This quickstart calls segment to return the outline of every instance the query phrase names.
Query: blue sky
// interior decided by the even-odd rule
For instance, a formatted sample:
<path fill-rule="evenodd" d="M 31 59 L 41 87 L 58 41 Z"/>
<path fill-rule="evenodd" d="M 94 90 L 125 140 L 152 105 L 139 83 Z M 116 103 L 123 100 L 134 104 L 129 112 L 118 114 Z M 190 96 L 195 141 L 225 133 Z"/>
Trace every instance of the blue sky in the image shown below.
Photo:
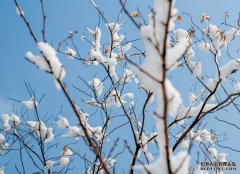
<path fill-rule="evenodd" d="M 53 83 L 52 77 L 38 70 L 34 66 L 24 59 L 24 56 L 27 51 L 31 51 L 36 54 L 38 53 L 33 41 L 23 21 L 16 15 L 15 8 L 13 1 L 0 1 L 0 19 L 1 23 L 0 36 L 0 81 L 2 82 L 0 86 L 0 114 L 8 112 L 12 113 L 12 102 L 7 99 L 8 96 L 21 100 L 25 100 L 29 99 L 24 85 L 22 80 L 30 82 L 32 86 L 37 88 L 39 95 L 43 93 L 47 92 L 46 102 L 43 103 L 42 108 L 57 116 L 62 105 L 64 105 L 63 114 L 67 114 L 71 112 L 62 93 L 57 91 Z M 89 47 L 91 46 L 80 40 L 81 33 L 86 33 L 86 27 L 95 28 L 98 20 L 97 12 L 88 0 L 64 0 L 53 0 L 45 2 L 45 8 L 47 16 L 46 34 L 48 42 L 56 47 L 59 41 L 66 37 L 69 32 L 77 30 L 79 33 L 75 39 L 80 51 L 81 57 L 87 57 Z M 201 12 L 205 12 L 211 17 L 214 24 L 220 24 L 224 19 L 224 14 L 227 10 L 230 14 L 229 23 L 235 24 L 238 17 L 240 2 L 236 0 L 211 0 L 210 2 L 206 0 L 178 0 L 176 3 L 179 13 L 186 12 L 192 15 L 193 19 L 199 24 Z M 83 85 L 77 80 L 77 75 L 82 74 L 88 81 L 94 76 L 94 72 L 83 70 L 80 62 L 73 63 L 72 61 L 67 59 L 62 56 L 59 56 L 66 68 L 67 72 L 67 76 L 65 82 L 70 84 L 70 91 L 76 101 L 80 95 L 71 89 L 71 85 Z M 41 38 L 41 29 L 42 25 L 40 4 L 38 0 L 30 1 L 23 1 L 19 1 L 23 10 L 38 38 Z M 98 0 L 97 3 L 104 12 L 109 22 L 115 21 L 117 13 L 120 9 L 119 1 L 115 0 L 102 1 Z M 179 76 L 173 76 L 172 79 L 175 85 L 182 93 L 184 100 L 188 100 L 188 95 L 189 89 L 185 90 L 187 86 L 191 86 L 193 79 L 183 79 L 184 70 L 179 70 Z M 130 11 L 136 10 L 137 5 L 146 17 L 149 12 L 148 6 L 153 1 L 147 0 L 139 0 L 133 1 L 129 0 L 127 5 Z M 127 21 L 122 32 L 126 32 L 129 40 L 139 38 L 139 34 L 129 20 Z M 238 114 L 232 106 L 228 111 L 219 113 L 215 116 L 223 116 L 226 114 L 229 118 L 229 120 L 239 122 Z M 176 24 L 180 27 L 190 28 L 189 18 L 183 17 L 182 21 Z M 232 144 L 236 148 L 240 147 L 240 140 L 234 139 L 230 139 L 227 143 Z M 213 119 L 208 125 L 209 129 L 218 127 Z M 239 155 L 232 155 L 232 159 L 240 162 Z M 237 132 L 232 128 L 229 135 L 237 136 Z M 200 53 L 197 58 L 207 57 L 209 55 Z M 7 173 L 13 173 L 11 169 L 6 168 Z M 240 45 L 233 45 L 233 49 L 237 49 Z M 226 124 L 224 130 L 231 129 Z M 138 47 L 142 47 L 142 43 L 138 43 Z M 208 71 L 207 64 L 204 70 Z M 69 119 L 74 122 L 74 117 Z M 0 158 L 0 166 L 3 165 Z M 109 38 L 105 37 L 102 39 L 106 40 Z M 119 159 L 124 161 L 124 157 Z M 182 84 L 183 80 L 187 83 Z"/>

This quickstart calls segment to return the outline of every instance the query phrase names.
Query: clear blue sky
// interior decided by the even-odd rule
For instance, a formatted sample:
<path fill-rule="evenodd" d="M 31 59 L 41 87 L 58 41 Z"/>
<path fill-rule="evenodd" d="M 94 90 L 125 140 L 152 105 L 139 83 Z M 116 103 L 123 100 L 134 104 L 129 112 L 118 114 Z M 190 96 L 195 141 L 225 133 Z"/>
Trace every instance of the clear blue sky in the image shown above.
<path fill-rule="evenodd" d="M 42 107 L 57 117 L 59 113 L 61 105 L 67 105 L 62 112 L 66 114 L 71 112 L 62 93 L 56 90 L 50 76 L 40 71 L 24 59 L 24 56 L 27 51 L 33 51 L 36 55 L 38 52 L 30 35 L 23 21 L 16 15 L 14 3 L 12 0 L 6 1 L 1 0 L 0 3 L 0 19 L 1 23 L 0 36 L 0 103 L 0 113 L 12 113 L 12 103 L 6 98 L 9 96 L 21 100 L 25 100 L 29 98 L 22 80 L 29 82 L 36 88 L 39 94 L 47 92 L 47 102 L 44 102 Z M 45 2 L 45 8 L 47 16 L 46 34 L 48 42 L 55 46 L 71 31 L 77 30 L 79 33 L 86 33 L 86 27 L 94 28 L 98 20 L 98 16 L 96 11 L 88 0 L 64 0 L 52 0 Z M 220 24 L 224 19 L 224 14 L 227 10 L 230 15 L 229 21 L 234 25 L 240 11 L 240 1 L 234 0 L 213 0 L 209 1 L 205 0 L 178 0 L 176 3 L 179 13 L 186 12 L 192 15 L 194 20 L 199 21 L 201 12 L 206 12 L 212 19 L 213 23 Z M 26 1 L 21 0 L 20 4 L 30 22 L 33 29 L 39 38 L 41 38 L 40 32 L 42 25 L 40 4 L 38 0 Z M 61 60 L 65 65 L 67 72 L 66 83 L 69 83 L 71 89 L 71 85 L 80 85 L 76 75 L 83 74 L 88 81 L 93 77 L 94 73 L 86 73 L 86 71 L 81 69 L 80 62 L 75 63 L 60 56 Z M 97 3 L 104 12 L 109 22 L 115 21 L 117 13 L 120 8 L 118 0 L 109 0 L 102 1 L 98 0 Z M 184 71 L 180 70 L 180 75 L 172 78 L 176 86 L 182 93 L 183 99 L 187 102 L 189 89 L 186 90 L 185 86 L 191 86 L 193 79 L 180 79 Z M 149 0 L 138 0 L 134 1 L 129 0 L 128 7 L 131 11 L 136 10 L 137 5 L 146 17 L 149 11 L 148 6 L 153 1 Z M 122 31 L 127 35 L 129 40 L 139 38 L 139 34 L 129 20 Z M 222 112 L 214 116 L 223 116 L 226 114 L 230 120 L 240 124 L 239 116 L 232 106 L 227 112 Z M 89 46 L 80 40 L 80 34 L 75 39 L 78 44 L 82 56 L 87 57 Z M 229 139 L 228 143 L 233 145 L 235 149 L 240 149 L 240 139 Z M 190 28 L 189 18 L 183 17 L 182 22 L 177 24 L 181 27 L 186 26 Z M 226 151 L 232 154 L 231 159 L 234 161 L 240 161 L 239 155 Z M 214 120 L 207 125 L 209 129 L 218 127 Z M 14 173 L 15 170 L 6 167 L 6 173 Z M 74 90 L 70 90 L 75 99 L 79 97 Z M 237 132 L 233 129 L 229 135 L 237 136 Z M 206 57 L 208 55 L 198 53 L 198 58 Z M 4 164 L 5 160 L 0 157 L 0 166 Z M 223 132 L 231 127 L 223 125 Z M 240 47 L 238 42 L 234 47 L 235 48 Z M 207 71 L 207 65 L 203 68 Z M 182 82 L 183 80 L 186 82 L 183 86 Z M 69 120 L 74 122 L 74 118 Z M 124 161 L 124 157 L 119 159 Z"/>

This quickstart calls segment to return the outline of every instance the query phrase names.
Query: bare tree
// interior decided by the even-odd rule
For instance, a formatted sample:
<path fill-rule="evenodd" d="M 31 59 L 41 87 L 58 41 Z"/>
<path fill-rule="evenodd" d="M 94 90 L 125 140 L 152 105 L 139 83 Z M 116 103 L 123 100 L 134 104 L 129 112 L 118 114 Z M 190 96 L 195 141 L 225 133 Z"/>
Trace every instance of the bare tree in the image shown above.
<path fill-rule="evenodd" d="M 240 129 L 237 124 L 215 115 L 232 105 L 239 113 L 239 105 L 237 101 L 240 94 L 240 84 L 235 76 L 236 72 L 240 69 L 240 59 L 233 58 L 229 48 L 231 43 L 239 34 L 239 20 L 236 25 L 232 25 L 227 22 L 228 13 L 225 13 L 225 21 L 219 26 L 212 24 L 210 17 L 203 12 L 200 24 L 194 21 L 189 13 L 178 14 L 174 6 L 175 0 L 156 0 L 150 9 L 149 22 L 146 22 L 145 17 L 139 8 L 132 12 L 128 10 L 126 1 L 119 0 L 120 9 L 114 22 L 109 22 L 107 17 L 94 0 L 89 1 L 97 12 L 99 16 L 96 27 L 92 29 L 87 28 L 85 34 L 81 35 L 82 42 L 89 44 L 88 58 L 83 58 L 75 38 L 79 36 L 77 31 L 71 32 L 54 46 L 46 38 L 47 18 L 44 1 L 40 0 L 42 19 L 38 20 L 42 23 L 41 36 L 37 35 L 23 10 L 17 0 L 13 0 L 17 13 L 23 21 L 39 51 L 38 56 L 29 51 L 24 57 L 40 70 L 53 77 L 56 88 L 64 95 L 68 103 L 61 108 L 58 117 L 45 111 L 41 106 L 42 102 L 46 102 L 46 93 L 39 95 L 38 91 L 31 84 L 24 81 L 29 100 L 25 100 L 9 97 L 11 101 L 21 106 L 21 111 L 14 110 L 12 115 L 2 114 L 2 127 L 0 127 L 0 154 L 6 156 L 12 152 L 18 153 L 19 162 L 15 164 L 12 160 L 5 167 L 14 166 L 16 173 L 77 173 L 81 172 L 89 174 L 102 173 L 134 173 L 139 171 L 150 174 L 186 174 L 190 173 L 201 174 L 209 173 L 203 168 L 205 164 L 215 164 L 213 172 L 219 174 L 223 174 L 225 169 L 217 165 L 231 162 L 226 153 L 219 153 L 217 149 L 223 150 L 227 149 L 234 153 L 240 153 L 238 149 L 222 144 L 226 139 L 225 133 L 215 129 L 208 130 L 206 126 L 211 117 L 218 124 L 229 125 L 236 129 Z M 78 75 L 78 86 L 64 82 L 67 70 L 59 59 L 59 55 L 72 59 L 72 63 L 78 63 L 86 72 L 93 71 L 95 75 Z M 176 71 L 180 69 L 186 69 L 186 77 L 194 78 L 193 83 L 186 89 L 189 93 L 189 101 L 183 100 L 185 93 L 181 94 L 173 84 L 171 77 L 178 76 Z M 128 19 L 142 36 L 133 40 L 128 40 L 125 34 L 121 34 L 121 29 Z M 180 29 L 174 29 L 176 21 L 180 22 L 183 18 L 190 21 L 192 28 Z M 203 51 L 211 59 L 211 63 L 205 63 L 194 54 Z M 103 43 L 102 34 L 103 29 L 108 31 L 108 41 Z M 137 43 L 143 41 L 146 49 L 138 48 Z M 64 113 L 64 107 L 70 107 L 73 113 Z M 230 58 L 227 62 L 222 60 L 223 52 Z M 201 70 L 207 65 L 212 69 L 206 72 Z M 0 168 L 0 174 L 4 174 L 4 167 Z M 31 169 L 27 166 L 31 163 Z M 75 90 L 74 94 L 70 91 Z"/>

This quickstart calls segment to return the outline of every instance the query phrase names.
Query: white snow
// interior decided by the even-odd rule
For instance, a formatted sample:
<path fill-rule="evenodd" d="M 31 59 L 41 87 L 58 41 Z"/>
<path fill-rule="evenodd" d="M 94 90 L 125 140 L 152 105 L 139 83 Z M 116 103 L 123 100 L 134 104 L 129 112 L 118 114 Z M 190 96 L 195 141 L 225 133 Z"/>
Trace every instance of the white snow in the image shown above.
<path fill-rule="evenodd" d="M 92 88 L 95 92 L 97 96 L 100 96 L 102 92 L 103 88 L 103 83 L 97 78 L 95 78 L 88 82 L 88 83 Z"/>
<path fill-rule="evenodd" d="M 13 123 L 14 128 L 16 128 L 21 122 L 20 117 L 16 116 L 18 115 L 13 114 L 11 115 L 13 116 L 9 117 L 9 121 Z"/>
<path fill-rule="evenodd" d="M 149 99 L 147 103 L 147 105 L 149 105 L 153 103 L 154 99 L 154 95 L 152 94 Z"/>
<path fill-rule="evenodd" d="M 195 62 L 191 61 L 189 62 L 189 66 L 192 71 L 194 76 L 197 77 L 201 76 L 202 67 L 202 63 L 199 61 Z"/>
<path fill-rule="evenodd" d="M 25 55 L 26 59 L 33 63 L 34 64 L 40 69 L 47 72 L 51 72 L 51 70 L 45 59 L 42 57 L 33 55 L 33 53 L 31 52 L 27 52 Z"/>
<path fill-rule="evenodd" d="M 73 152 L 66 146 L 64 146 L 62 154 L 62 156 L 70 158 L 73 154 Z"/>
<path fill-rule="evenodd" d="M 189 95 L 189 102 L 191 106 L 192 104 L 193 106 L 194 102 L 195 104 L 198 98 L 196 95 L 191 92 Z"/>
<path fill-rule="evenodd" d="M 28 128 L 32 131 L 34 132 L 43 139 L 44 143 L 51 142 L 54 138 L 53 129 L 51 128 L 46 127 L 45 122 L 44 124 L 41 120 L 40 122 L 38 121 L 27 121 Z"/>
<path fill-rule="evenodd" d="M 194 169 L 194 174 L 208 174 L 210 172 L 203 170 L 201 170 L 201 166 L 199 165 L 198 164 L 195 170 Z"/>
<path fill-rule="evenodd" d="M 5 138 L 6 137 L 2 134 L 0 134 L 0 145 L 4 142 Z"/>
<path fill-rule="evenodd" d="M 62 135 L 62 137 L 69 138 L 77 137 L 85 135 L 84 134 L 84 133 L 81 128 L 74 126 L 69 126 L 68 130 L 69 130 L 67 134 Z"/>
<path fill-rule="evenodd" d="M 198 46 L 199 49 L 204 52 L 207 52 L 211 50 L 211 45 L 208 43 L 201 42 Z"/>
<path fill-rule="evenodd" d="M 166 33 L 171 32 L 174 27 L 174 19 L 177 17 L 171 17 L 169 22 L 168 31 L 166 31 L 166 24 L 168 20 L 169 8 L 171 9 L 171 16 L 176 16 L 177 11 L 173 6 L 169 7 L 169 1 L 165 0 L 155 0 L 153 9 L 155 14 L 151 14 L 149 18 L 149 25 L 141 27 L 141 35 L 144 42 L 145 47 L 146 51 L 146 57 L 145 61 L 141 65 L 141 71 L 137 68 L 132 68 L 134 72 L 138 75 L 140 81 L 144 88 L 153 93 L 156 99 L 157 106 L 155 112 L 157 116 L 155 117 L 158 133 L 157 141 L 160 155 L 157 160 L 153 163 L 145 166 L 151 174 L 159 174 L 159 172 L 166 174 L 168 173 L 166 157 L 167 153 L 165 148 L 166 144 L 165 137 L 165 129 L 163 119 L 161 118 L 164 114 L 164 100 L 163 95 L 165 91 L 167 97 L 168 106 L 167 109 L 168 115 L 174 116 L 177 114 L 178 110 L 182 103 L 182 99 L 180 94 L 175 88 L 169 79 L 165 79 L 165 87 L 164 91 L 163 91 L 161 82 L 163 78 L 163 60 L 165 60 L 167 71 L 169 73 L 175 69 L 180 62 L 180 58 L 185 54 L 191 45 L 191 39 L 186 31 L 181 29 L 175 31 L 175 36 L 176 42 L 172 45 L 170 45 L 170 38 L 168 33 L 166 41 L 165 39 Z M 174 170 L 181 165 L 179 169 L 175 174 L 188 174 L 189 162 L 190 157 L 186 151 L 181 151 L 175 156 L 170 154 L 172 170 Z M 147 173 L 142 166 L 135 166 L 135 168 L 141 169 L 143 173 Z M 164 58 L 163 55 L 164 46 L 166 46 L 166 54 Z"/>
<path fill-rule="evenodd" d="M 171 80 L 166 80 L 166 90 L 168 101 L 169 99 L 168 106 L 168 113 L 172 116 L 176 115 L 177 109 L 180 105 L 182 103 L 182 99 L 180 94 L 174 87 L 170 81 Z"/>
<path fill-rule="evenodd" d="M 59 60 L 56 54 L 57 54 L 54 48 L 53 48 L 48 44 L 43 42 L 39 42 L 38 44 L 37 42 L 37 45 L 40 51 L 41 51 L 48 61 L 51 67 L 52 72 L 56 79 L 58 79 L 62 80 L 64 77 L 66 73 L 63 67 L 63 66 Z"/>
<path fill-rule="evenodd" d="M 236 60 L 231 60 L 227 63 L 224 66 L 220 67 L 220 77 L 222 80 L 226 80 L 230 75 L 240 69 L 240 59 L 234 59 Z"/>
<path fill-rule="evenodd" d="M 238 92 L 240 92 L 240 83 L 238 81 L 234 86 L 235 90 Z"/>
<path fill-rule="evenodd" d="M 17 7 L 17 5 L 15 9 L 16 9 L 16 13 L 17 13 L 17 15 L 19 15 L 19 16 L 23 15 L 24 16 L 24 11 L 23 10 L 22 11 L 20 6 Z M 20 10 L 19 10 L 20 9 Z"/>
<path fill-rule="evenodd" d="M 67 157 L 61 157 L 59 160 L 59 165 L 62 166 L 68 165 L 68 164 L 70 161 L 71 160 Z"/>
<path fill-rule="evenodd" d="M 69 164 L 70 160 L 70 158 L 73 154 L 73 152 L 66 146 L 64 146 L 61 156 L 61 158 L 59 160 L 59 165 L 64 166 Z"/>
<path fill-rule="evenodd" d="M 181 141 L 180 146 L 184 149 L 188 149 L 190 146 L 190 142 L 187 138 L 185 141 L 185 139 Z"/>
<path fill-rule="evenodd" d="M 50 169 L 55 163 L 55 161 L 51 160 L 47 160 L 46 162 L 45 169 Z"/>
<path fill-rule="evenodd" d="M 134 82 L 138 83 L 138 81 L 134 74 L 130 69 L 126 68 L 124 68 L 123 76 L 122 83 L 126 83 L 134 81 Z"/>
<path fill-rule="evenodd" d="M 75 52 L 72 48 L 68 47 L 66 48 L 68 49 L 64 52 L 66 53 L 68 58 L 73 59 L 74 59 L 74 58 L 76 55 L 76 50 Z"/>
<path fill-rule="evenodd" d="M 212 159 L 216 158 L 218 153 L 217 154 L 217 150 L 214 148 L 208 148 L 208 151 Z"/>
<path fill-rule="evenodd" d="M 189 36 L 188 32 L 185 30 L 180 28 L 175 31 L 174 32 L 174 36 L 176 41 L 180 41 L 179 40 L 188 38 Z"/>
<path fill-rule="evenodd" d="M 134 96 L 133 97 L 133 93 L 127 93 L 120 96 L 120 91 L 113 90 L 111 91 L 110 92 L 106 100 L 106 106 L 109 107 L 113 106 L 118 107 L 120 107 L 125 104 L 128 103 L 127 100 L 128 99 L 132 100 Z"/>
<path fill-rule="evenodd" d="M 206 21 L 209 21 L 210 17 L 208 15 L 207 16 L 205 12 L 202 12 L 201 15 L 202 19 L 201 20 L 202 23 Z"/>
<path fill-rule="evenodd" d="M 68 120 L 64 117 L 60 115 L 59 117 L 59 121 L 58 119 L 57 124 L 58 128 L 63 129 L 64 129 L 64 128 L 69 126 L 69 124 Z"/>
<path fill-rule="evenodd" d="M 1 167 L 0 170 L 0 174 L 5 174 L 4 169 L 4 167 Z"/>
<path fill-rule="evenodd" d="M 130 42 L 120 48 L 121 52 L 125 53 L 129 50 L 131 49 L 132 45 L 132 43 Z"/>
<path fill-rule="evenodd" d="M 209 79 L 208 77 L 207 85 L 208 89 L 212 91 L 216 88 L 217 82 L 216 80 L 210 77 Z"/>
<path fill-rule="evenodd" d="M 10 124 L 9 123 L 9 118 L 10 118 L 8 114 L 2 114 L 1 120 L 2 120 L 4 126 L 4 130 L 8 132 L 11 128 Z"/>
<path fill-rule="evenodd" d="M 87 28 L 88 32 L 92 35 L 95 40 L 95 42 L 93 42 L 94 47 L 89 51 L 90 58 L 94 60 L 95 59 L 99 62 L 101 63 L 104 62 L 105 59 L 102 54 L 100 50 L 101 46 L 101 31 L 97 26 L 95 30 L 90 30 L 92 29 Z"/>
<path fill-rule="evenodd" d="M 193 140 L 199 142 L 208 142 L 213 143 L 213 134 L 205 129 L 201 130 L 195 131 L 190 131 L 190 135 Z"/>
<path fill-rule="evenodd" d="M 34 107 L 38 107 L 38 103 L 39 102 L 35 101 L 35 99 L 30 99 L 32 100 L 22 101 L 22 103 L 26 108 L 30 110 L 36 108 Z"/>

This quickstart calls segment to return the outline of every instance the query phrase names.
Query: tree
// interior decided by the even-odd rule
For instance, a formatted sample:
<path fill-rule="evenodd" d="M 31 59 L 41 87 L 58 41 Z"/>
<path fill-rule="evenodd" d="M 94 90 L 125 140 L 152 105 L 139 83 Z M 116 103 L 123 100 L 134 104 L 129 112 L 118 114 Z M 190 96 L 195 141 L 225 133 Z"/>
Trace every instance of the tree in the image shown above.
<path fill-rule="evenodd" d="M 79 35 L 77 31 L 70 32 L 66 37 L 55 46 L 48 41 L 46 35 L 46 17 L 44 1 L 40 0 L 42 19 L 41 36 L 37 35 L 17 0 L 14 0 L 17 13 L 27 28 L 38 50 L 36 55 L 29 50 L 24 57 L 37 68 L 52 77 L 56 87 L 65 97 L 66 104 L 61 108 L 59 117 L 55 120 L 53 114 L 43 113 L 41 105 L 45 100 L 46 94 L 39 95 L 30 83 L 23 81 L 30 99 L 24 101 L 10 97 L 8 98 L 22 106 L 20 114 L 14 111 L 12 115 L 2 114 L 2 124 L 0 136 L 0 153 L 5 156 L 13 151 L 18 153 L 20 162 L 9 161 L 6 166 L 15 167 L 15 173 L 73 173 L 82 172 L 90 174 L 97 173 L 121 173 L 125 172 L 134 173 L 139 172 L 157 174 L 186 174 L 191 173 L 200 174 L 209 173 L 202 168 L 208 162 L 219 164 L 231 161 L 224 152 L 219 154 L 218 150 L 228 149 L 233 153 L 240 151 L 220 143 L 226 138 L 221 130 L 209 129 L 206 126 L 211 116 L 231 106 L 239 112 L 239 105 L 237 101 L 240 94 L 240 86 L 236 76 L 240 66 L 239 60 L 232 57 L 230 45 L 239 34 L 239 20 L 236 26 L 227 23 L 228 13 L 225 14 L 225 21 L 219 26 L 212 24 L 210 17 L 203 13 L 200 21 L 205 28 L 201 29 L 187 13 L 178 14 L 173 0 L 155 0 L 147 23 L 140 10 L 129 12 L 126 3 L 120 0 L 121 10 L 118 14 L 117 20 L 111 23 L 93 0 L 89 1 L 99 14 L 98 25 L 93 29 L 87 28 L 87 35 L 82 35 L 81 39 L 90 45 L 87 59 L 80 55 L 82 51 L 73 39 Z M 59 55 L 72 59 L 72 64 L 79 63 L 80 68 L 89 75 L 81 74 L 77 77 L 82 85 L 73 85 L 67 82 L 67 69 L 60 60 Z M 187 78 L 191 76 L 194 80 L 185 90 L 189 91 L 189 101 L 184 101 L 182 95 L 173 84 L 172 79 L 183 67 Z M 141 35 L 141 39 L 130 40 L 120 31 L 126 22 L 122 18 L 122 14 L 126 16 Z M 183 17 L 189 20 L 191 24 L 191 29 L 175 29 L 175 23 L 181 21 Z M 206 53 L 211 61 L 206 63 L 196 57 L 197 49 Z M 215 116 L 215 122 L 227 124 L 239 129 L 236 124 Z M 103 43 L 102 32 L 107 29 L 109 38 Z M 143 41 L 145 49 L 139 49 L 135 42 Z M 65 107 L 70 107 L 73 112 L 63 114 Z M 223 174 L 223 169 L 217 169 L 211 172 Z M 212 70 L 202 71 L 203 66 L 209 66 Z M 221 60 L 225 53 L 231 60 Z M 74 96 L 69 88 L 75 89 Z M 34 166 L 28 169 L 28 163 Z M 0 173 L 4 173 L 4 168 L 1 168 Z"/>

